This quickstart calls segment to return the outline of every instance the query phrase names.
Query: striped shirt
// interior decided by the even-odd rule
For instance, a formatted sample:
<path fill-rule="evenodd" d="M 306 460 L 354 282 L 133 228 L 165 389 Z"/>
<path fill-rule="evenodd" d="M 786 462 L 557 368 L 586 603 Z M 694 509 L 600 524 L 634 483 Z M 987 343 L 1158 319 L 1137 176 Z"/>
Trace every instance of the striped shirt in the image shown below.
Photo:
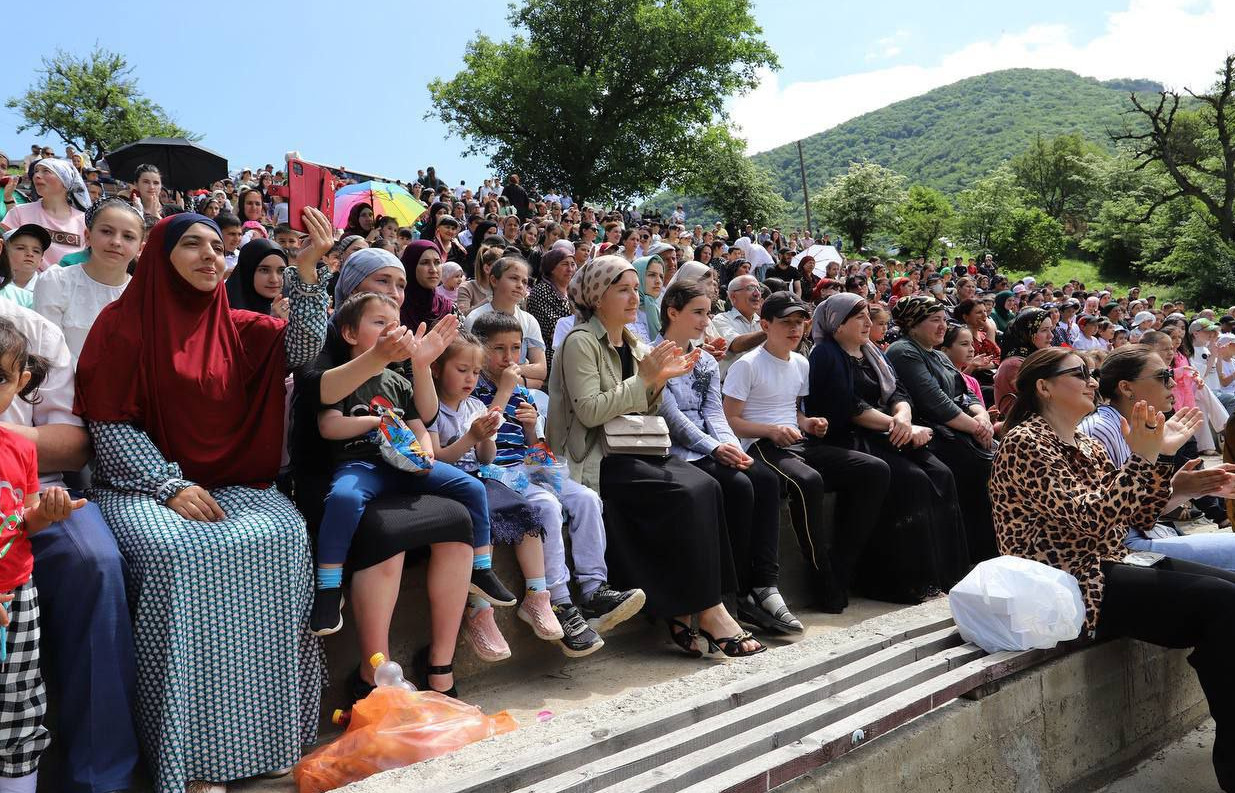
<path fill-rule="evenodd" d="M 1116 468 L 1122 468 L 1130 457 L 1131 451 L 1121 431 L 1121 414 L 1110 405 L 1103 405 L 1080 422 L 1078 430 L 1099 442 L 1105 449 Z"/>
<path fill-rule="evenodd" d="M 531 393 L 523 386 L 517 384 L 503 412 L 503 421 L 498 430 L 496 438 L 497 454 L 493 464 L 505 466 L 521 463 L 528 449 L 528 444 L 523 428 L 514 418 L 516 410 L 522 402 L 535 403 Z M 498 387 L 486 374 L 482 373 L 472 394 L 487 407 L 491 406 Z"/>

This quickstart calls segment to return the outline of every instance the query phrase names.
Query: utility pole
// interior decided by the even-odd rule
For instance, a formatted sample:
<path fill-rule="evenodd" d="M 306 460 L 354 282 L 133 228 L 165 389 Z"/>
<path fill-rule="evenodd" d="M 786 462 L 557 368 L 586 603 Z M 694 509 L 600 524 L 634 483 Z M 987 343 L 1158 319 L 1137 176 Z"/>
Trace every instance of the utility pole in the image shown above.
<path fill-rule="evenodd" d="M 811 221 L 809 202 L 810 201 L 807 186 L 802 147 L 801 140 L 797 140 L 797 147 L 799 158 L 800 171 L 806 217 L 807 237 L 813 236 L 813 227 Z"/>

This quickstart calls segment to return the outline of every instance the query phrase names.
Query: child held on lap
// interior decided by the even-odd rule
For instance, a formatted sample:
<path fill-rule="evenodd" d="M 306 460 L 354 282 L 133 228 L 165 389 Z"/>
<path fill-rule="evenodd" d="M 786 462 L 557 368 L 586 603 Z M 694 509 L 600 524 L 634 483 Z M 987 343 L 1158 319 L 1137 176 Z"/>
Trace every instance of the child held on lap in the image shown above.
<path fill-rule="evenodd" d="M 462 331 L 432 366 L 439 402 L 439 412 L 429 431 L 435 455 L 443 462 L 453 464 L 461 473 L 478 474 L 482 465 L 492 463 L 497 453 L 494 436 L 502 422 L 501 412 L 488 410 L 483 403 L 472 395 L 481 372 L 483 349 L 474 336 Z M 526 499 L 513 489 L 492 478 L 482 480 L 488 499 L 490 524 L 496 541 L 515 545 L 516 557 L 526 580 L 526 591 L 517 615 L 530 625 L 538 637 L 551 642 L 563 638 L 563 631 L 550 606 L 550 595 L 547 588 L 541 526 Z M 478 656 L 485 661 L 498 661 L 510 656 L 510 649 L 495 622 L 490 600 L 483 592 L 472 591 L 464 623 L 464 635 Z"/>
<path fill-rule="evenodd" d="M 496 603 L 514 606 L 515 598 L 492 573 L 490 561 L 490 526 L 488 505 L 484 485 L 451 465 L 435 464 L 433 446 L 423 422 L 416 413 L 409 381 L 389 368 L 362 384 L 356 391 L 337 404 L 320 412 L 317 420 L 322 437 L 331 442 L 335 468 L 318 538 L 317 590 L 309 627 L 316 635 L 328 635 L 342 628 L 342 570 L 353 536 L 369 502 L 384 493 L 433 494 L 456 500 L 468 509 L 473 525 L 474 565 L 470 590 Z M 386 331 L 399 325 L 399 307 L 390 297 L 369 292 L 351 296 L 337 311 L 334 319 L 354 358 L 370 350 Z M 415 474 L 397 469 L 381 458 L 379 428 L 381 407 L 400 413 L 416 437 L 429 468 Z"/>
<path fill-rule="evenodd" d="M 609 630 L 640 611 L 646 599 L 642 590 L 616 591 L 608 585 L 602 505 L 598 493 L 562 475 L 560 493 L 532 482 L 524 494 L 545 528 L 545 557 L 552 608 L 563 628 L 562 650 L 570 658 L 590 654 L 604 644 L 597 634 Z M 530 446 L 543 442 L 539 416 L 531 393 L 520 384 L 521 322 L 509 315 L 495 312 L 476 318 L 472 329 L 484 346 L 484 368 L 474 392 L 476 398 L 488 407 L 500 406 L 502 421 L 496 436 L 496 464 L 500 466 L 521 466 Z M 582 613 L 571 601 L 562 535 L 563 507 L 566 511 L 576 577 L 582 596 Z"/>
<path fill-rule="evenodd" d="M 33 559 L 29 536 L 67 518 L 75 510 L 86 504 L 86 499 L 73 500 L 63 488 L 50 487 L 40 497 L 35 444 L 9 430 L 0 428 L 0 557 L 0 643 L 0 762 L 0 789 L 32 792 L 36 789 L 38 759 L 51 740 L 42 723 L 46 708 L 46 698 L 39 670 L 39 635 L 37 593 L 31 579 Z M 9 320 L 0 318 L 0 413 L 8 408 L 15 396 L 32 403 L 37 401 L 35 394 L 47 371 L 45 361 L 28 353 L 26 340 Z"/>

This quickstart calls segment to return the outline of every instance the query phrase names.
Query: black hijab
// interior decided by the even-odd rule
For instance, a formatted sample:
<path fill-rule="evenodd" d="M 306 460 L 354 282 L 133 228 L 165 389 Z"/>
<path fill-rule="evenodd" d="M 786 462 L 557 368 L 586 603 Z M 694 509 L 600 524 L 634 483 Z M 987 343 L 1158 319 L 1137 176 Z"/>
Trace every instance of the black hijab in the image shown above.
<path fill-rule="evenodd" d="M 285 264 L 290 264 L 286 251 L 272 241 L 256 237 L 240 249 L 236 267 L 225 284 L 230 308 L 251 311 L 261 314 L 270 315 L 272 300 L 257 293 L 254 286 L 254 280 L 257 268 L 268 255 L 278 255 Z"/>

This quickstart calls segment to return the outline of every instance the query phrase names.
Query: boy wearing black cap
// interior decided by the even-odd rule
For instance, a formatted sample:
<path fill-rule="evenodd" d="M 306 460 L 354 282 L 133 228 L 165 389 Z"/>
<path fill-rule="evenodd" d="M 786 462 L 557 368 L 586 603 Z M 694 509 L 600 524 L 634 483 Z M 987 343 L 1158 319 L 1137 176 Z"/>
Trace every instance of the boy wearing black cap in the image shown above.
<path fill-rule="evenodd" d="M 768 340 L 740 358 L 730 367 L 722 387 L 725 415 L 747 453 L 768 465 L 788 486 L 791 517 L 803 553 L 816 572 L 815 585 L 819 609 L 838 614 L 848 605 L 847 587 L 878 510 L 863 509 L 865 504 L 881 502 L 888 488 L 890 473 L 887 464 L 869 455 L 815 441 L 827 433 L 827 419 L 805 416 L 799 404 L 809 390 L 809 365 L 806 358 L 794 350 L 803 338 L 810 314 L 810 308 L 790 292 L 776 292 L 765 300 L 759 316 Z M 838 492 L 838 504 L 834 520 L 828 521 L 822 500 L 826 491 Z"/>

